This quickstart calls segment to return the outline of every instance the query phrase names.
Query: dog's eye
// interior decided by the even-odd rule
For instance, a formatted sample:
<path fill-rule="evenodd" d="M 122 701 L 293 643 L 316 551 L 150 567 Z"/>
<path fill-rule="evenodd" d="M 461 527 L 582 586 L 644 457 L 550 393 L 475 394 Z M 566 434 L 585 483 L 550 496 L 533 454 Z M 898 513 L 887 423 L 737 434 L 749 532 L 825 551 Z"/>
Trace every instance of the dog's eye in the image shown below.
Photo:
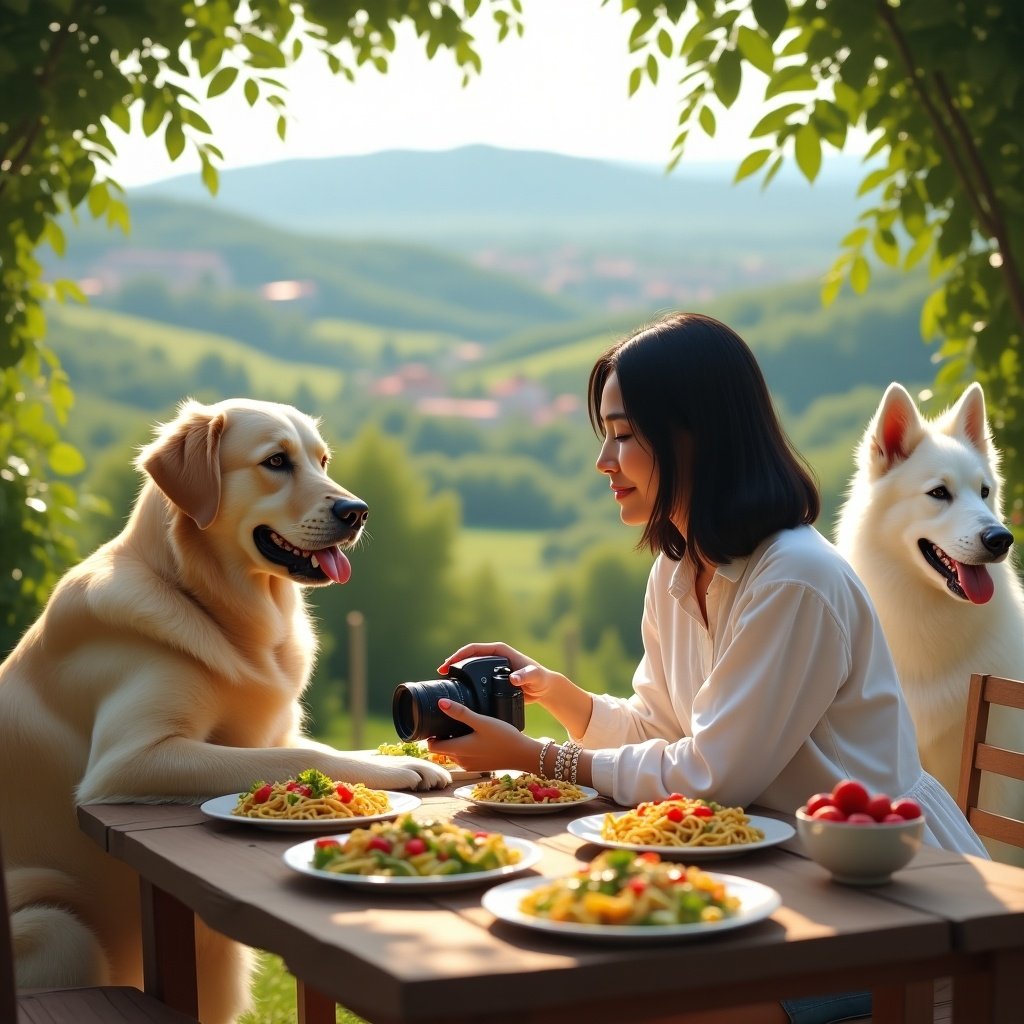
<path fill-rule="evenodd" d="M 987 485 L 983 485 L 981 489 L 981 495 L 983 499 L 987 499 L 990 493 L 990 489 Z"/>
<path fill-rule="evenodd" d="M 928 492 L 929 496 L 937 499 L 946 501 L 951 500 L 951 496 L 946 486 L 942 485 L 939 485 Z"/>
<path fill-rule="evenodd" d="M 269 469 L 274 470 L 289 470 L 291 467 L 291 463 L 288 457 L 285 453 L 276 453 L 267 459 L 261 464 Z"/>

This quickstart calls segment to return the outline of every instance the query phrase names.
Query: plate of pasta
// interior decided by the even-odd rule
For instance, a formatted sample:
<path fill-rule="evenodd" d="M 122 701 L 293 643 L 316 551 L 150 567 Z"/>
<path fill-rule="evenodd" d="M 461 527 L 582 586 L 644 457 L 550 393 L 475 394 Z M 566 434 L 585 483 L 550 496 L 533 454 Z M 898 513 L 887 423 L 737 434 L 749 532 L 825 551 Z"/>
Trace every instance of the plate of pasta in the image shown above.
<path fill-rule="evenodd" d="M 673 794 L 664 800 L 642 802 L 627 811 L 596 814 L 574 820 L 566 828 L 575 837 L 606 847 L 641 852 L 655 852 L 672 859 L 708 859 L 735 856 L 781 843 L 795 836 L 795 828 L 782 820 L 749 814 L 739 807 L 727 807 L 717 803 Z"/>
<path fill-rule="evenodd" d="M 246 793 L 232 793 L 205 801 L 199 809 L 211 818 L 268 829 L 304 832 L 340 831 L 369 823 L 392 819 L 421 805 L 420 798 L 407 793 L 370 789 L 363 784 L 331 779 L 315 769 L 308 769 L 287 780 L 273 782 L 255 781 Z"/>
<path fill-rule="evenodd" d="M 420 821 L 405 813 L 392 822 L 381 822 L 344 834 L 305 841 L 284 852 L 285 863 L 296 872 L 358 888 L 373 889 L 445 891 L 471 887 L 507 878 L 533 867 L 543 857 L 540 847 L 531 841 L 498 833 L 467 829 L 451 822 L 438 820 Z"/>
<path fill-rule="evenodd" d="M 704 871 L 695 865 L 681 865 L 664 859 L 657 854 L 610 849 L 572 875 L 559 878 L 534 877 L 512 880 L 490 889 L 482 898 L 483 907 L 500 920 L 520 926 L 588 940 L 649 942 L 705 937 L 767 919 L 782 903 L 778 891 L 755 881 L 737 876 Z"/>
<path fill-rule="evenodd" d="M 543 778 L 533 773 L 499 774 L 473 785 L 461 786 L 453 792 L 455 796 L 472 802 L 480 806 L 505 813 L 522 814 L 551 813 L 591 801 L 599 796 L 597 789 L 562 781 Z"/>

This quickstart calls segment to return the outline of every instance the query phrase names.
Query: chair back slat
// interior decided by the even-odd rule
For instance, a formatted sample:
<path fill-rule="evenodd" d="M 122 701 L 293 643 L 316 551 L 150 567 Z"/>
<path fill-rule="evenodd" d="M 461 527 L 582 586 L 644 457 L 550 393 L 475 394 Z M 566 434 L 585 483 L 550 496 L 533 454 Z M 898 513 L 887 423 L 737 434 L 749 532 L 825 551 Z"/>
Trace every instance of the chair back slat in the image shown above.
<path fill-rule="evenodd" d="M 0 851 L 0 1020 L 12 1022 L 18 1020 L 17 1000 L 14 977 L 14 964 L 13 945 L 6 889 L 6 881 L 3 871 L 2 851 Z"/>
<path fill-rule="evenodd" d="M 977 806 L 983 773 L 1024 781 L 1024 751 L 1009 750 L 986 742 L 991 706 L 999 706 L 1024 710 L 1024 680 L 977 673 L 971 676 L 969 689 L 957 800 L 958 805 L 979 836 L 1010 844 L 1024 849 L 1024 821 Z"/>

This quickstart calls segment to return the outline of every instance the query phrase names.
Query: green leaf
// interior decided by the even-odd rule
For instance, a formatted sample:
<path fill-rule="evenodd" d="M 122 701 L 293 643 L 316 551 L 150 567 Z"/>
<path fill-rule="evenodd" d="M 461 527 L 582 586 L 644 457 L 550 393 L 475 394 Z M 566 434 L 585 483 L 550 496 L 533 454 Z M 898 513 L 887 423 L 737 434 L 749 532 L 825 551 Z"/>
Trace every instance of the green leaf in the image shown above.
<path fill-rule="evenodd" d="M 737 38 L 737 44 L 740 52 L 754 67 L 770 76 L 774 68 L 774 54 L 771 44 L 767 38 L 759 32 L 747 26 L 742 26 L 738 29 Z"/>
<path fill-rule="evenodd" d="M 742 75 L 742 60 L 737 50 L 725 50 L 712 70 L 712 75 L 715 93 L 721 103 L 727 108 L 735 101 L 740 91 Z"/>
<path fill-rule="evenodd" d="M 168 155 L 172 162 L 178 159 L 184 150 L 186 141 L 180 120 L 172 116 L 168 121 L 165 133 L 165 144 Z"/>
<path fill-rule="evenodd" d="M 246 80 L 243 89 L 245 98 L 250 107 L 254 106 L 259 97 L 259 87 L 256 81 L 250 78 Z"/>
<path fill-rule="evenodd" d="M 123 102 L 114 103 L 108 111 L 107 116 L 123 133 L 130 133 L 131 125 L 130 115 L 127 102 Z"/>
<path fill-rule="evenodd" d="M 631 96 L 635 94 L 641 85 L 643 74 L 643 69 L 639 67 L 632 69 L 630 74 L 629 81 L 628 95 Z"/>
<path fill-rule="evenodd" d="M 699 115 L 699 122 L 706 135 L 713 137 L 716 130 L 716 120 L 714 114 L 707 106 L 703 106 L 700 110 Z"/>
<path fill-rule="evenodd" d="M 92 216 L 96 218 L 100 217 L 107 208 L 110 198 L 105 183 L 101 182 L 92 186 L 88 193 L 88 207 Z"/>
<path fill-rule="evenodd" d="M 646 66 L 647 73 L 652 83 L 656 85 L 658 80 L 658 75 L 659 69 L 657 60 L 653 53 L 648 55 Z"/>
<path fill-rule="evenodd" d="M 744 157 L 738 168 L 733 180 L 733 184 L 737 183 L 753 174 L 761 168 L 771 155 L 773 151 L 770 149 L 762 149 L 753 152 Z"/>
<path fill-rule="evenodd" d="M 811 72 L 804 65 L 793 65 L 780 69 L 774 73 L 765 91 L 765 100 L 770 99 L 784 92 L 791 91 L 804 91 L 817 89 L 818 83 Z"/>
<path fill-rule="evenodd" d="M 672 38 L 668 31 L 663 28 L 659 30 L 657 38 L 658 46 L 662 54 L 666 57 L 672 57 L 673 45 Z"/>
<path fill-rule="evenodd" d="M 223 67 L 213 77 L 210 82 L 207 92 L 207 97 L 212 98 L 225 92 L 233 85 L 239 73 L 238 68 L 232 67 Z"/>
<path fill-rule="evenodd" d="M 787 123 L 788 118 L 795 113 L 805 109 L 805 103 L 791 103 L 775 109 L 762 117 L 752 130 L 750 136 L 754 138 L 769 134 L 774 134 Z"/>
<path fill-rule="evenodd" d="M 867 291 L 870 283 L 871 274 L 870 267 L 866 259 L 862 256 L 857 256 L 853 262 L 850 273 L 850 280 L 851 286 L 857 294 L 862 294 Z"/>
<path fill-rule="evenodd" d="M 786 0 L 752 0 L 751 8 L 758 25 L 763 29 L 771 40 L 776 39 L 784 28 L 789 16 L 789 7 Z"/>
<path fill-rule="evenodd" d="M 51 469 L 56 473 L 63 476 L 73 476 L 82 472 L 86 466 L 86 462 L 80 451 L 67 442 L 59 442 L 50 449 L 48 456 L 48 462 Z"/>
<path fill-rule="evenodd" d="M 795 158 L 798 166 L 809 182 L 814 181 L 820 169 L 822 160 L 821 145 L 817 130 L 812 124 L 806 123 L 800 127 L 796 134 L 794 145 L 795 149 Z"/>

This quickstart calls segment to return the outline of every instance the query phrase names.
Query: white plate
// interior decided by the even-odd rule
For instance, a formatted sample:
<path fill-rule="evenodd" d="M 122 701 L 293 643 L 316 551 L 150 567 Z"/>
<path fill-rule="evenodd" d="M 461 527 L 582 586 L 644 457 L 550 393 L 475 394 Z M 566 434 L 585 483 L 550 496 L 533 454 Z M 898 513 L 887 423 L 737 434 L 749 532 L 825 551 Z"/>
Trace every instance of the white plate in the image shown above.
<path fill-rule="evenodd" d="M 467 888 L 509 877 L 533 867 L 542 857 L 542 849 L 531 841 L 511 836 L 503 836 L 504 841 L 509 848 L 520 851 L 521 856 L 518 863 L 498 868 L 456 875 L 422 876 L 393 876 L 348 874 L 317 869 L 311 863 L 315 840 L 309 840 L 287 849 L 284 854 L 284 861 L 293 870 L 312 877 L 320 878 L 357 888 L 378 890 L 386 889 L 402 892 L 410 890 L 436 892 Z M 343 835 L 336 837 L 343 846 L 350 836 Z"/>
<path fill-rule="evenodd" d="M 490 809 L 500 813 L 524 814 L 550 813 L 567 810 L 581 805 L 597 798 L 599 794 L 597 790 L 584 786 L 578 786 L 586 794 L 584 799 L 569 802 L 551 803 L 537 803 L 523 804 L 484 800 L 473 797 L 472 792 L 476 785 L 466 785 L 455 790 L 453 795 L 472 802 L 481 807 Z"/>
<path fill-rule="evenodd" d="M 717 847 L 650 845 L 634 844 L 602 838 L 601 829 L 605 815 L 601 813 L 576 819 L 568 824 L 567 830 L 578 838 L 604 847 L 644 852 L 656 852 L 665 859 L 678 860 L 696 860 L 731 857 L 772 846 L 792 838 L 795 834 L 794 827 L 785 822 L 772 818 L 753 815 L 748 816 L 750 825 L 764 832 L 764 839 L 757 842 Z M 617 819 L 628 812 L 612 812 Z"/>
<path fill-rule="evenodd" d="M 739 899 L 740 906 L 736 914 L 716 922 L 667 925 L 599 925 L 556 921 L 527 914 L 519 910 L 520 899 L 528 892 L 553 880 L 543 877 L 517 879 L 494 887 L 483 894 L 482 905 L 494 916 L 506 922 L 567 937 L 601 941 L 631 941 L 646 942 L 710 937 L 724 931 L 749 925 L 769 917 L 781 904 L 781 896 L 776 890 L 755 881 L 732 875 L 707 872 L 711 877 L 725 884 L 729 893 Z"/>
<path fill-rule="evenodd" d="M 408 793 L 385 791 L 392 808 L 380 814 L 347 818 L 315 819 L 277 819 L 244 817 L 232 814 L 233 807 L 237 806 L 239 795 L 235 793 L 207 800 L 199 809 L 209 817 L 244 825 L 249 825 L 272 830 L 325 833 L 342 831 L 378 821 L 390 820 L 403 813 L 411 811 L 421 805 L 421 799 Z"/>

